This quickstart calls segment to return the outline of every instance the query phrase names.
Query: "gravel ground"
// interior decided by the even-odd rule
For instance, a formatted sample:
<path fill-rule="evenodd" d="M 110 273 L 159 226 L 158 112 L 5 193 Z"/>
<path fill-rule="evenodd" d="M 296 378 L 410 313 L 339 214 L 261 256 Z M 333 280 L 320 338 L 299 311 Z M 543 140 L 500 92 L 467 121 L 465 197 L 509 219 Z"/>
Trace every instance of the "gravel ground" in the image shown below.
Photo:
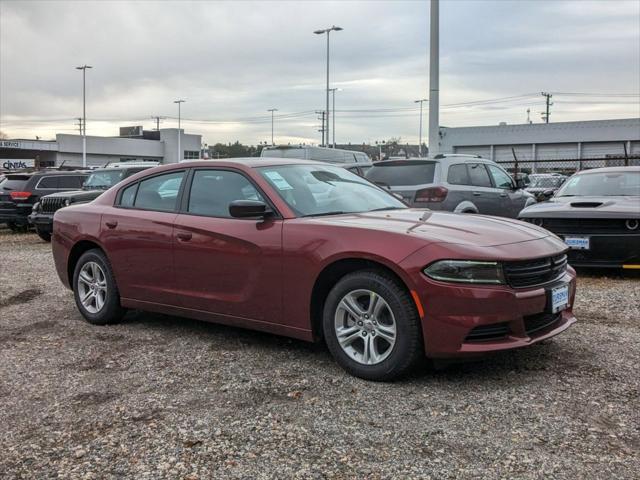
<path fill-rule="evenodd" d="M 590 272 L 580 276 L 576 311 L 580 322 L 562 335 L 537 346 L 435 371 L 425 367 L 405 380 L 390 384 L 369 383 L 346 375 L 335 364 L 324 347 L 280 337 L 167 316 L 133 312 L 119 326 L 97 327 L 85 323 L 76 310 L 71 293 L 62 287 L 55 273 L 49 246 L 32 234 L 13 234 L 0 229 L 0 478 L 160 478 L 183 479 L 234 478 L 581 478 L 638 478 L 640 457 L 640 276 L 606 278 Z"/>

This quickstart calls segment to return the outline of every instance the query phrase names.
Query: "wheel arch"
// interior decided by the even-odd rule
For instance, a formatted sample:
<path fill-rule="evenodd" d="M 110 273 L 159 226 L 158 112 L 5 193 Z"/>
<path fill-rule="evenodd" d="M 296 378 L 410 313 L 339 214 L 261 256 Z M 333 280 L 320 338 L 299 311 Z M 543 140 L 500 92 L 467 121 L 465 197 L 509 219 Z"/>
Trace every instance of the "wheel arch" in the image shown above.
<path fill-rule="evenodd" d="M 335 260 L 324 267 L 317 277 L 311 292 L 310 307 L 311 325 L 314 340 L 319 341 L 323 339 L 322 326 L 322 316 L 326 299 L 330 291 L 339 280 L 350 273 L 363 270 L 376 270 L 381 271 L 389 275 L 393 278 L 411 295 L 411 289 L 407 282 L 402 275 L 389 265 L 382 261 L 376 259 L 361 257 L 348 257 Z"/>
<path fill-rule="evenodd" d="M 461 202 L 457 205 L 453 211 L 455 213 L 473 213 L 478 214 L 479 212 L 478 208 L 476 206 L 473 202 L 466 200 Z"/>
<path fill-rule="evenodd" d="M 104 250 L 96 241 L 88 239 L 79 241 L 75 244 L 70 251 L 67 262 L 67 278 L 70 286 L 73 290 L 73 275 L 78 261 L 83 254 L 88 251 L 94 249 L 99 249 L 106 255 Z"/>

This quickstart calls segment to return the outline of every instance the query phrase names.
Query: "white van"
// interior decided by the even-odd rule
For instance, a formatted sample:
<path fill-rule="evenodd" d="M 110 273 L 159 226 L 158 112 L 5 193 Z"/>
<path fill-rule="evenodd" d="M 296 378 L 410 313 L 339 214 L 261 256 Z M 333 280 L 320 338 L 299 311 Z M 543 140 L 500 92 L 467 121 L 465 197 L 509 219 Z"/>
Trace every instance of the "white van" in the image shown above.
<path fill-rule="evenodd" d="M 289 146 L 282 145 L 278 146 L 268 146 L 262 149 L 261 153 L 261 157 L 277 158 L 287 158 L 320 161 L 333 164 L 338 165 L 355 173 L 362 176 L 372 165 L 371 159 L 363 152 L 314 146 L 306 146 L 302 145 L 294 146 Z"/>

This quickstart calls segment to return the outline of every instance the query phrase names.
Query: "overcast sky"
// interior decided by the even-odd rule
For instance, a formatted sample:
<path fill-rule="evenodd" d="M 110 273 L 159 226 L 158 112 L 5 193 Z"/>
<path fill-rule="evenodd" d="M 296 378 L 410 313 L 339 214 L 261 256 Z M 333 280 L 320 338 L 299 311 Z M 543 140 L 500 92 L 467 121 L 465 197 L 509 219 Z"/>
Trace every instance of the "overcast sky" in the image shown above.
<path fill-rule="evenodd" d="M 75 119 L 82 114 L 82 74 L 73 67 L 87 63 L 95 67 L 87 73 L 87 134 L 116 135 L 118 125 L 154 126 L 151 115 L 164 116 L 161 127 L 176 127 L 177 109 L 172 100 L 183 97 L 183 126 L 188 133 L 201 133 L 205 143 L 237 141 L 252 144 L 271 139 L 268 108 L 278 108 L 275 126 L 277 142 L 319 142 L 318 121 L 313 112 L 324 108 L 326 39 L 311 32 L 336 24 L 345 29 L 331 34 L 331 86 L 343 89 L 336 94 L 336 142 L 369 142 L 396 137 L 417 143 L 419 115 L 414 100 L 428 97 L 428 48 L 429 4 L 425 1 L 297 1 L 285 2 L 263 1 L 32 1 L 0 0 L 0 129 L 11 138 L 54 137 L 55 133 L 73 133 Z M 611 95 L 640 93 L 640 1 L 535 0 L 531 1 L 441 0 L 441 125 L 460 126 L 526 122 L 528 107 L 534 122 L 540 122 L 544 99 L 538 95 L 470 106 L 453 104 L 554 91 L 551 121 L 640 117 L 639 97 Z M 564 93 L 595 93 L 608 96 L 577 96 Z"/>

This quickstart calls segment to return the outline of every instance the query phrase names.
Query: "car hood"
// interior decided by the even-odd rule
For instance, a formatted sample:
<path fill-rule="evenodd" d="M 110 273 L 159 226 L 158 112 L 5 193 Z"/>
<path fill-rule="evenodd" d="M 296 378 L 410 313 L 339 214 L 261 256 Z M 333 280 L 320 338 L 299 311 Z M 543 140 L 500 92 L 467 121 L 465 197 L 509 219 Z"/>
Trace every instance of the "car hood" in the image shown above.
<path fill-rule="evenodd" d="M 46 198 L 59 198 L 72 199 L 75 201 L 89 201 L 94 199 L 101 195 L 105 190 L 79 190 L 77 191 L 71 191 L 59 192 L 47 195 L 46 194 Z"/>
<path fill-rule="evenodd" d="M 602 197 L 588 196 L 577 196 L 573 197 L 555 197 L 546 202 L 539 203 L 525 208 L 520 214 L 520 218 L 640 218 L 640 196 L 606 196 Z"/>
<path fill-rule="evenodd" d="M 530 241 L 552 236 L 550 232 L 534 225 L 514 220 L 480 215 L 460 214 L 419 209 L 396 210 L 339 215 L 304 219 L 318 223 L 367 229 L 409 235 L 423 239 L 429 243 L 446 243 L 479 246 L 496 246 Z"/>

